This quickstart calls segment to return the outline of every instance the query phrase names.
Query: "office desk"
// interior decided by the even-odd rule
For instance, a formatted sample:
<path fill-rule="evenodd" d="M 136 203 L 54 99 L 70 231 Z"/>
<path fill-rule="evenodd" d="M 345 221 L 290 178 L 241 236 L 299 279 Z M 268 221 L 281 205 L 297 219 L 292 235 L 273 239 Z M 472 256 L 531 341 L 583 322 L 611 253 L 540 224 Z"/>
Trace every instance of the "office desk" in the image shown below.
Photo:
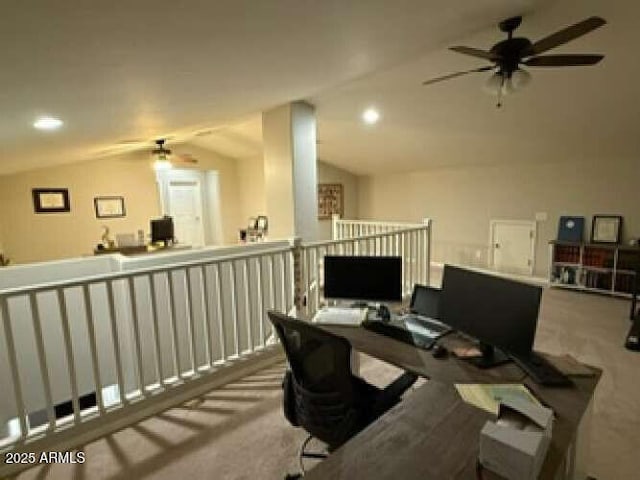
<path fill-rule="evenodd" d="M 321 326 L 327 330 L 347 338 L 355 349 L 431 379 L 404 400 L 310 471 L 305 478 L 310 480 L 363 478 L 370 479 L 453 479 L 476 480 L 475 467 L 478 451 L 479 431 L 491 415 L 462 401 L 452 383 L 487 383 L 516 382 L 526 384 L 542 401 L 553 409 L 556 415 L 553 430 L 553 437 L 539 479 L 586 478 L 583 463 L 588 432 L 593 393 L 602 373 L 594 368 L 595 377 L 574 378 L 575 387 L 555 388 L 539 386 L 527 378 L 515 364 L 507 364 L 484 371 L 455 358 L 434 359 L 430 353 L 358 327 L 334 326 Z M 489 472 L 485 472 L 485 480 L 499 478 Z"/>

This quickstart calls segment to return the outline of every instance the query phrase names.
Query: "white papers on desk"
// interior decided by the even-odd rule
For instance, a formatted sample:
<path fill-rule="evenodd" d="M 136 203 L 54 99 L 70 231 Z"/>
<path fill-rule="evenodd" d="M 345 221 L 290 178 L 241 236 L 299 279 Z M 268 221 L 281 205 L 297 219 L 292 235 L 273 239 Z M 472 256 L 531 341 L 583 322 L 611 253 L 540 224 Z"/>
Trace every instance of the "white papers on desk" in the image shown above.
<path fill-rule="evenodd" d="M 332 307 L 324 307 L 317 312 L 313 319 L 313 322 L 338 325 L 352 325 L 359 326 L 367 317 L 367 308 L 354 308 Z"/>

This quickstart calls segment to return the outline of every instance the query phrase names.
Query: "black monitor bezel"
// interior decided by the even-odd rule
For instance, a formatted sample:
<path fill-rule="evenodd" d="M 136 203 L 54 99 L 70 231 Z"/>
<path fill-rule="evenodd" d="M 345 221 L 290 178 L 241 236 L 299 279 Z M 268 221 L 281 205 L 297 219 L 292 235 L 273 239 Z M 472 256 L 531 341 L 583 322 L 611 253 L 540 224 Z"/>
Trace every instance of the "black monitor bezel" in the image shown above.
<path fill-rule="evenodd" d="M 324 297 L 328 300 L 355 301 L 386 302 L 402 302 L 403 290 L 402 284 L 403 278 L 403 264 L 402 257 L 398 256 L 359 256 L 337 255 L 328 255 L 323 258 L 324 288 Z M 379 296 L 375 297 L 371 296 L 335 295 L 335 291 L 327 288 L 327 280 L 331 278 L 330 272 L 326 269 L 331 267 L 331 261 L 337 261 L 338 259 L 346 262 L 351 261 L 357 262 L 369 260 L 374 262 L 379 261 L 393 262 L 397 268 L 397 288 L 394 288 L 394 293 L 387 296 Z"/>

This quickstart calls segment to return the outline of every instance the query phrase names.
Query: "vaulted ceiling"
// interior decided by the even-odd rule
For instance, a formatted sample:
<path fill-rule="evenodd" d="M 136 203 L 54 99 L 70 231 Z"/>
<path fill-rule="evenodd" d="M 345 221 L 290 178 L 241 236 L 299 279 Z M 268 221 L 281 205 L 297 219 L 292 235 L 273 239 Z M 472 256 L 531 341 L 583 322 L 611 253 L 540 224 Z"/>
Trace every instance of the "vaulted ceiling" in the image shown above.
<path fill-rule="evenodd" d="M 537 161 L 572 157 L 636 155 L 639 144 L 634 130 L 640 119 L 639 96 L 636 85 L 640 67 L 630 45 L 640 44 L 634 19 L 640 17 L 637 2 L 593 0 L 393 0 L 323 0 L 188 0 L 181 2 L 138 0 L 124 4 L 70 0 L 59 2 L 10 2 L 0 18 L 0 63 L 0 174 L 150 147 L 154 138 L 170 136 L 170 142 L 189 141 L 234 158 L 260 154 L 260 111 L 293 100 L 305 99 L 317 105 L 321 159 L 358 173 L 422 168 L 500 160 Z M 523 92 L 506 99 L 503 109 L 494 108 L 492 98 L 480 91 L 485 78 L 480 74 L 422 88 L 421 80 L 483 63 L 445 50 L 448 45 L 461 43 L 487 48 L 502 37 L 495 23 L 513 14 L 526 14 L 519 34 L 535 39 L 593 14 L 607 18 L 609 25 L 554 52 L 601 52 L 607 56 L 597 67 L 535 71 L 532 84 Z M 42 114 L 56 115 L 66 122 L 60 131 L 45 133 L 32 129 L 33 119 Z M 376 126 L 364 126 L 359 118 L 363 108 L 373 105 L 379 108 L 383 117 Z"/>

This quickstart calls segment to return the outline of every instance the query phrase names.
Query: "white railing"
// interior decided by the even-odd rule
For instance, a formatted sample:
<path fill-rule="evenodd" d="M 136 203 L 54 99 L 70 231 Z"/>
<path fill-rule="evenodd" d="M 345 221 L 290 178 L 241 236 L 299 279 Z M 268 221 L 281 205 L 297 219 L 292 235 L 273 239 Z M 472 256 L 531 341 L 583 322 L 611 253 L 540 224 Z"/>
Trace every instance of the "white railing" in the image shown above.
<path fill-rule="evenodd" d="M 333 240 L 307 243 L 299 246 L 299 281 L 296 289 L 299 308 L 306 318 L 312 316 L 325 302 L 323 295 L 323 259 L 325 255 L 384 256 L 398 256 L 402 258 L 402 292 L 404 297 L 410 295 L 416 283 L 429 285 L 431 257 L 430 253 L 431 221 L 427 219 L 418 224 L 406 224 L 352 220 L 341 220 L 334 215 L 333 220 Z"/>
<path fill-rule="evenodd" d="M 69 448 L 132 423 L 211 388 L 224 372 L 249 368 L 246 358 L 269 358 L 278 351 L 270 346 L 275 342 L 266 313 L 270 309 L 310 317 L 322 304 L 322 268 L 324 255 L 400 256 L 403 260 L 403 293 L 408 296 L 415 283 L 428 284 L 430 257 L 430 221 L 418 224 L 403 225 L 388 231 L 345 238 L 324 242 L 301 243 L 295 240 L 288 245 L 248 251 L 182 263 L 0 290 L 0 381 L 4 389 L 0 399 L 0 451 L 36 451 Z M 0 477 L 14 472 L 22 467 L 2 465 Z M 359 226 L 375 222 L 350 222 L 353 228 L 350 232 L 365 231 Z"/>
<path fill-rule="evenodd" d="M 422 223 L 392 222 L 388 222 L 361 220 L 355 220 L 341 219 L 339 215 L 335 214 L 332 217 L 332 239 L 337 240 L 350 239 L 352 238 L 393 232 L 431 224 L 429 219 L 424 219 Z"/>
<path fill-rule="evenodd" d="M 268 308 L 290 313 L 293 307 L 293 249 L 286 247 L 248 254 L 230 255 L 206 261 L 198 261 L 115 274 L 109 274 L 69 281 L 0 291 L 1 334 L 0 365 L 3 393 L 0 397 L 1 450 L 33 451 L 38 448 L 37 440 L 65 433 L 142 401 L 151 403 L 165 391 L 176 390 L 254 353 L 266 350 L 270 343 L 271 329 L 266 314 Z M 0 467 L 0 476 L 7 474 L 9 466 Z M 70 413 L 59 419 L 65 407 Z"/>

